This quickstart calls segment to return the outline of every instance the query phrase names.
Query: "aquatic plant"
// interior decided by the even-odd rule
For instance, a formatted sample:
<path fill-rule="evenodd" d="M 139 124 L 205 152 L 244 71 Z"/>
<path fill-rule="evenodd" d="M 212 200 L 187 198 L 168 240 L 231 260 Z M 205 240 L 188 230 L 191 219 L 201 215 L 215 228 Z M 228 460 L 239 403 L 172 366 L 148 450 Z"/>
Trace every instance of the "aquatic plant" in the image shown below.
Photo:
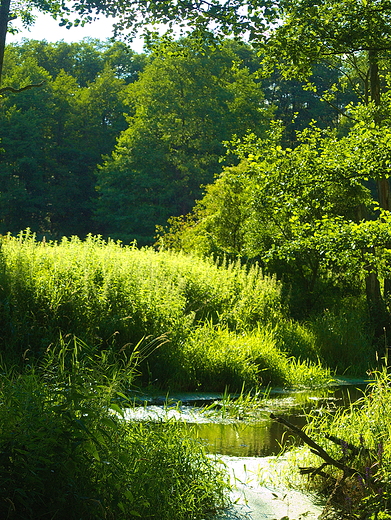
<path fill-rule="evenodd" d="M 258 389 L 246 392 L 244 386 L 243 386 L 240 394 L 236 395 L 229 394 L 227 388 L 222 395 L 221 399 L 217 400 L 201 409 L 201 413 L 209 417 L 221 417 L 222 419 L 245 420 L 259 418 L 260 412 L 264 414 L 265 400 L 270 396 L 270 388 L 268 387 L 262 390 Z"/>

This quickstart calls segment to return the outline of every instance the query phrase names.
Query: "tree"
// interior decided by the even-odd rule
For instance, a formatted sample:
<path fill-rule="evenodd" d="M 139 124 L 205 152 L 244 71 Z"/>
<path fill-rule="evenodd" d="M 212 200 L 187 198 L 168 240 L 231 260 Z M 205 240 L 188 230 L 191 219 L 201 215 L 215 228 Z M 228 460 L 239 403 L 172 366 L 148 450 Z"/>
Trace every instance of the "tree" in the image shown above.
<path fill-rule="evenodd" d="M 137 54 L 124 43 L 120 41 L 111 42 L 90 38 L 85 38 L 79 42 L 67 43 L 63 41 L 55 42 L 48 42 L 44 40 L 29 40 L 18 43 L 7 45 L 8 63 L 11 58 L 16 61 L 22 63 L 28 56 L 36 59 L 39 66 L 43 67 L 52 77 L 56 77 L 61 70 L 75 77 L 80 87 L 85 87 L 96 79 L 103 71 L 107 67 L 113 70 L 117 78 L 124 80 L 126 84 L 135 81 L 143 68 L 146 60 L 146 54 Z"/>
<path fill-rule="evenodd" d="M 14 32 L 15 30 L 12 26 L 12 21 L 20 18 L 24 26 L 31 26 L 34 22 L 33 10 L 37 10 L 41 12 L 52 14 L 53 18 L 60 20 L 59 24 L 64 25 L 68 28 L 93 21 L 93 12 L 98 13 L 103 11 L 109 16 L 112 10 L 111 5 L 104 5 L 99 2 L 92 3 L 88 6 L 83 5 L 74 0 L 70 1 L 52 0 L 28 0 L 25 2 L 21 0 L 16 0 L 14 3 L 9 0 L 0 0 L 0 85 L 1 87 L 3 76 L 3 66 L 7 32 Z M 9 91 L 16 92 L 22 89 L 30 88 L 37 85 L 25 85 L 18 88 L 12 86 L 2 87 L 0 90 L 0 94 Z M 76 14 L 80 12 L 81 18 L 69 18 L 70 14 Z"/>
<path fill-rule="evenodd" d="M 44 80 L 43 88 L 26 90 L 15 96 L 5 96 L 0 107 L 0 136 L 5 149 L 0 158 L 0 233 L 17 232 L 29 226 L 35 231 L 55 238 L 64 235 L 85 235 L 93 230 L 92 213 L 93 200 L 96 195 L 94 169 L 101 160 L 101 155 L 110 153 L 114 147 L 118 134 L 127 127 L 124 115 L 126 108 L 123 102 L 125 80 L 117 77 L 116 72 L 109 67 L 110 59 L 106 57 L 107 45 L 100 42 L 82 42 L 78 44 L 52 44 L 28 41 L 20 45 L 11 45 L 7 47 L 4 64 L 4 74 L 7 82 L 17 84 L 23 81 L 34 83 Z M 57 65 L 61 56 L 69 56 L 64 62 L 69 72 L 59 69 Z M 92 58 L 77 60 L 72 58 L 86 55 Z M 90 73 L 91 80 L 85 85 L 85 79 Z M 50 72 L 40 65 L 45 63 Z"/>
<path fill-rule="evenodd" d="M 298 134 L 298 145 L 293 148 L 281 146 L 282 129 L 274 124 L 267 140 L 248 136 L 232 143 L 241 161 L 238 166 L 226 168 L 213 184 L 206 188 L 206 194 L 187 218 L 171 221 L 171 229 L 160 237 L 160 246 L 180 248 L 205 254 L 234 255 L 250 260 L 258 259 L 265 270 L 283 280 L 289 295 L 293 316 L 302 318 L 318 304 L 324 304 L 327 286 L 333 291 L 342 286 L 346 293 L 362 282 L 371 271 L 376 277 L 388 277 L 390 272 L 388 243 L 391 238 L 389 212 L 383 213 L 379 219 L 363 219 L 362 215 L 375 216 L 376 203 L 369 189 L 365 184 L 369 177 L 378 174 L 391 159 L 391 134 L 388 126 L 379 127 L 362 122 L 356 124 L 344 138 L 338 137 L 335 131 L 320 129 L 313 125 Z M 368 307 L 373 307 L 372 315 L 377 334 L 381 332 L 386 319 L 380 306 L 372 301 L 368 292 Z"/>
<path fill-rule="evenodd" d="M 201 185 L 211 182 L 215 173 L 222 169 L 219 160 L 224 150 L 223 141 L 229 140 L 235 133 L 242 136 L 250 129 L 261 134 L 271 110 L 264 103 L 264 96 L 260 84 L 242 63 L 229 42 L 215 50 L 200 49 L 190 38 L 160 47 L 137 81 L 128 88 L 128 99 L 132 112 L 129 122 L 129 128 L 122 133 L 113 156 L 107 160 L 98 173 L 99 198 L 97 216 L 103 234 L 124 240 L 136 238 L 143 244 L 152 242 L 156 224 L 164 224 L 169 216 L 188 213 L 201 193 Z"/>
<path fill-rule="evenodd" d="M 265 68 L 271 72 L 277 67 L 287 79 L 294 77 L 307 82 L 309 88 L 314 88 L 310 80 L 314 64 L 326 62 L 338 69 L 342 78 L 351 83 L 350 69 L 352 69 L 362 88 L 360 93 L 373 116 L 372 121 L 377 125 L 382 125 L 382 84 L 380 71 L 391 48 L 390 0 L 327 0 L 320 2 L 304 0 L 232 0 L 207 0 L 195 1 L 181 0 L 161 2 L 154 1 L 146 3 L 136 0 L 123 6 L 117 6 L 116 13 L 121 17 L 120 28 L 129 27 L 136 29 L 145 23 L 158 22 L 173 24 L 182 22 L 202 33 L 213 26 L 215 32 L 223 35 L 232 34 L 238 37 L 248 37 L 250 42 L 259 47 Z M 389 167 L 376 171 L 377 195 L 381 208 L 391 211 L 391 193 L 389 181 Z M 371 294 L 369 299 L 381 302 L 380 285 L 372 273 L 368 273 L 367 289 Z M 329 102 L 333 102 L 333 91 L 338 88 L 335 84 L 325 95 Z M 391 293 L 391 282 L 385 282 L 385 294 Z"/>
<path fill-rule="evenodd" d="M 214 32 L 221 35 L 233 34 L 237 37 L 247 38 L 253 45 L 258 46 L 265 66 L 271 72 L 277 67 L 287 79 L 296 78 L 306 81 L 310 79 L 314 64 L 326 63 L 338 69 L 341 77 L 347 78 L 349 69 L 353 68 L 361 86 L 362 99 L 379 106 L 381 97 L 381 81 L 379 70 L 391 47 L 390 0 L 326 0 L 322 2 L 303 0 L 248 0 L 229 0 L 225 1 L 215 0 L 187 1 L 189 0 L 143 2 L 135 0 L 124 4 L 112 5 L 104 2 L 99 4 L 102 11 L 111 7 L 110 13 L 119 17 L 118 29 L 137 29 L 149 23 L 166 23 L 172 25 L 183 23 L 201 33 L 212 27 Z M 82 13 L 98 4 L 91 0 L 85 0 L 78 8 Z M 385 200 L 391 197 L 379 195 Z"/>
<path fill-rule="evenodd" d="M 47 192 L 45 188 L 45 176 L 41 166 L 44 161 L 42 153 L 45 148 L 45 134 L 49 124 L 47 107 L 52 103 L 50 88 L 47 84 L 50 78 L 46 71 L 37 65 L 35 60 L 29 59 L 10 72 L 10 78 L 12 82 L 27 81 L 32 84 L 45 80 L 45 84 L 42 88 L 26 90 L 18 95 L 18 106 L 12 103 L 6 103 L 10 98 L 5 99 L 1 105 L 1 118 L 0 139 L 5 150 L 0 156 L 0 205 L 1 211 L 0 215 L 1 233 L 23 229 L 30 225 L 32 220 L 37 223 L 42 224 L 47 204 Z"/>
<path fill-rule="evenodd" d="M 1 0 L 0 5 L 0 85 L 1 87 L 3 72 L 3 65 L 7 32 L 9 29 L 9 22 L 19 17 L 20 17 L 25 25 L 30 25 L 33 21 L 31 11 L 34 7 L 44 12 L 49 12 L 55 16 L 59 13 L 61 4 L 56 0 L 52 0 L 48 2 L 44 0 L 29 0 L 27 3 L 17 2 L 13 5 L 13 9 L 11 12 L 11 0 Z M 3 87 L 0 91 L 0 94 L 5 91 Z"/>

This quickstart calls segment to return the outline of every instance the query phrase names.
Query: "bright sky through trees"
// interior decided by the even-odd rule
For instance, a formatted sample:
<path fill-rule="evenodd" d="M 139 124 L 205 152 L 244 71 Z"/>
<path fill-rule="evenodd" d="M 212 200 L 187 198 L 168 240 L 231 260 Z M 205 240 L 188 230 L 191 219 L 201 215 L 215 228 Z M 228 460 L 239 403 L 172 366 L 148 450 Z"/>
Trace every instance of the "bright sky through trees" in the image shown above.
<path fill-rule="evenodd" d="M 86 37 L 97 38 L 103 40 L 112 36 L 113 32 L 112 27 L 114 20 L 113 18 L 107 18 L 102 15 L 99 19 L 82 27 L 73 27 L 69 29 L 59 26 L 59 21 L 54 20 L 49 14 L 37 13 L 37 18 L 35 24 L 29 29 L 25 29 L 19 24 L 13 24 L 20 29 L 20 32 L 14 35 L 10 34 L 7 35 L 7 43 L 11 43 L 20 41 L 24 38 L 40 40 L 46 39 L 49 42 L 54 42 L 62 40 L 69 42 L 79 41 Z M 137 52 L 141 52 L 143 48 L 143 40 L 137 39 L 131 43 L 131 48 Z"/>

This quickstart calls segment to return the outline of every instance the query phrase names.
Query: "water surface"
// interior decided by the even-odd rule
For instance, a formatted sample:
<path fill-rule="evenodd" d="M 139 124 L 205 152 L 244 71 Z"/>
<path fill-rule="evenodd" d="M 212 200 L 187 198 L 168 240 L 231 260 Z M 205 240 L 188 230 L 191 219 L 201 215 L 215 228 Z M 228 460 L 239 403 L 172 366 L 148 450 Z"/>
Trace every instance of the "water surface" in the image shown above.
<path fill-rule="evenodd" d="M 215 410 L 204 410 L 213 403 L 219 402 L 221 395 L 213 394 L 173 394 L 169 396 L 138 396 L 142 405 L 129 410 L 128 415 L 129 420 L 148 420 L 161 421 L 174 417 L 183 422 L 184 428 L 190 429 L 192 436 L 204 444 L 211 456 L 218 455 L 219 460 L 223 462 L 229 472 L 232 486 L 232 506 L 218 515 L 215 520 L 272 520 L 286 518 L 301 520 L 314 520 L 321 517 L 324 504 L 319 498 L 275 485 L 261 485 L 258 477 L 268 471 L 268 464 L 272 459 L 277 466 L 284 457 L 275 459 L 282 449 L 300 443 L 300 439 L 295 438 L 279 423 L 270 419 L 270 412 L 282 416 L 299 427 L 304 427 L 308 413 L 317 414 L 326 408 L 330 410 L 337 410 L 342 407 L 346 407 L 362 396 L 362 392 L 366 385 L 362 380 L 341 380 L 338 385 L 314 390 L 274 390 L 263 400 L 260 409 L 254 413 L 242 414 L 239 410 L 235 417 L 231 417 L 217 406 Z"/>
<path fill-rule="evenodd" d="M 196 438 L 203 442 L 210 453 L 239 457 L 265 457 L 279 454 L 282 446 L 296 445 L 299 441 L 284 426 L 270 419 L 270 412 L 282 416 L 300 428 L 306 424 L 306 413 L 320 413 L 324 408 L 335 410 L 341 407 L 346 407 L 361 396 L 365 384 L 363 380 L 340 380 L 340 385 L 312 390 L 294 390 L 274 389 L 262 402 L 260 410 L 253 414 L 241 417 L 240 413 L 233 417 L 215 410 L 205 412 L 205 407 L 221 399 L 221 394 L 193 393 L 185 393 L 151 397 L 145 396 L 139 399 L 144 401 L 144 405 L 128 411 L 128 418 L 132 420 L 160 420 L 175 417 L 189 427 Z"/>

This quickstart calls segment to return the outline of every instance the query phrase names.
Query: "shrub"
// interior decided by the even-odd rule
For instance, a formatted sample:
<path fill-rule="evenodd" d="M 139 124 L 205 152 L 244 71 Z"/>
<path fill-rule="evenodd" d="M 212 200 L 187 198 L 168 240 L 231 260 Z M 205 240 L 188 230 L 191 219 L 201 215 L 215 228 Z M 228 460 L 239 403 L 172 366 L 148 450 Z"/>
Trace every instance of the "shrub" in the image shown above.
<path fill-rule="evenodd" d="M 196 388 L 204 390 L 223 391 L 227 388 L 233 392 L 242 390 L 243 384 L 249 389 L 267 385 L 279 386 L 313 386 L 327 384 L 331 378 L 329 372 L 319 365 L 290 358 L 276 346 L 276 342 L 273 332 L 270 328 L 260 328 L 248 333 L 235 333 L 226 328 L 207 325 L 197 328 L 177 354 L 178 370 L 175 374 L 175 384 L 181 384 L 184 389 Z"/>
<path fill-rule="evenodd" d="M 2 375 L 0 397 L 0 516 L 8 519 L 29 520 L 51 518 L 78 520 L 148 518 L 157 520 L 201 518 L 225 504 L 226 478 L 205 453 L 201 445 L 190 439 L 179 424 L 172 422 L 165 424 L 134 424 L 125 422 L 122 416 L 125 397 L 121 390 L 133 378 L 135 360 L 123 358 L 122 367 L 109 351 L 95 352 L 77 340 L 73 344 L 65 343 L 54 352 L 48 352 L 40 366 L 34 369 L 30 367 L 24 374 L 10 373 Z"/>
<path fill-rule="evenodd" d="M 375 363 L 375 354 L 373 344 L 373 337 L 370 333 L 369 318 L 365 301 L 355 298 L 342 300 L 337 309 L 326 310 L 320 315 L 308 322 L 307 327 L 314 334 L 319 358 L 326 364 L 334 368 L 339 374 L 349 369 L 350 373 L 363 374 Z"/>

